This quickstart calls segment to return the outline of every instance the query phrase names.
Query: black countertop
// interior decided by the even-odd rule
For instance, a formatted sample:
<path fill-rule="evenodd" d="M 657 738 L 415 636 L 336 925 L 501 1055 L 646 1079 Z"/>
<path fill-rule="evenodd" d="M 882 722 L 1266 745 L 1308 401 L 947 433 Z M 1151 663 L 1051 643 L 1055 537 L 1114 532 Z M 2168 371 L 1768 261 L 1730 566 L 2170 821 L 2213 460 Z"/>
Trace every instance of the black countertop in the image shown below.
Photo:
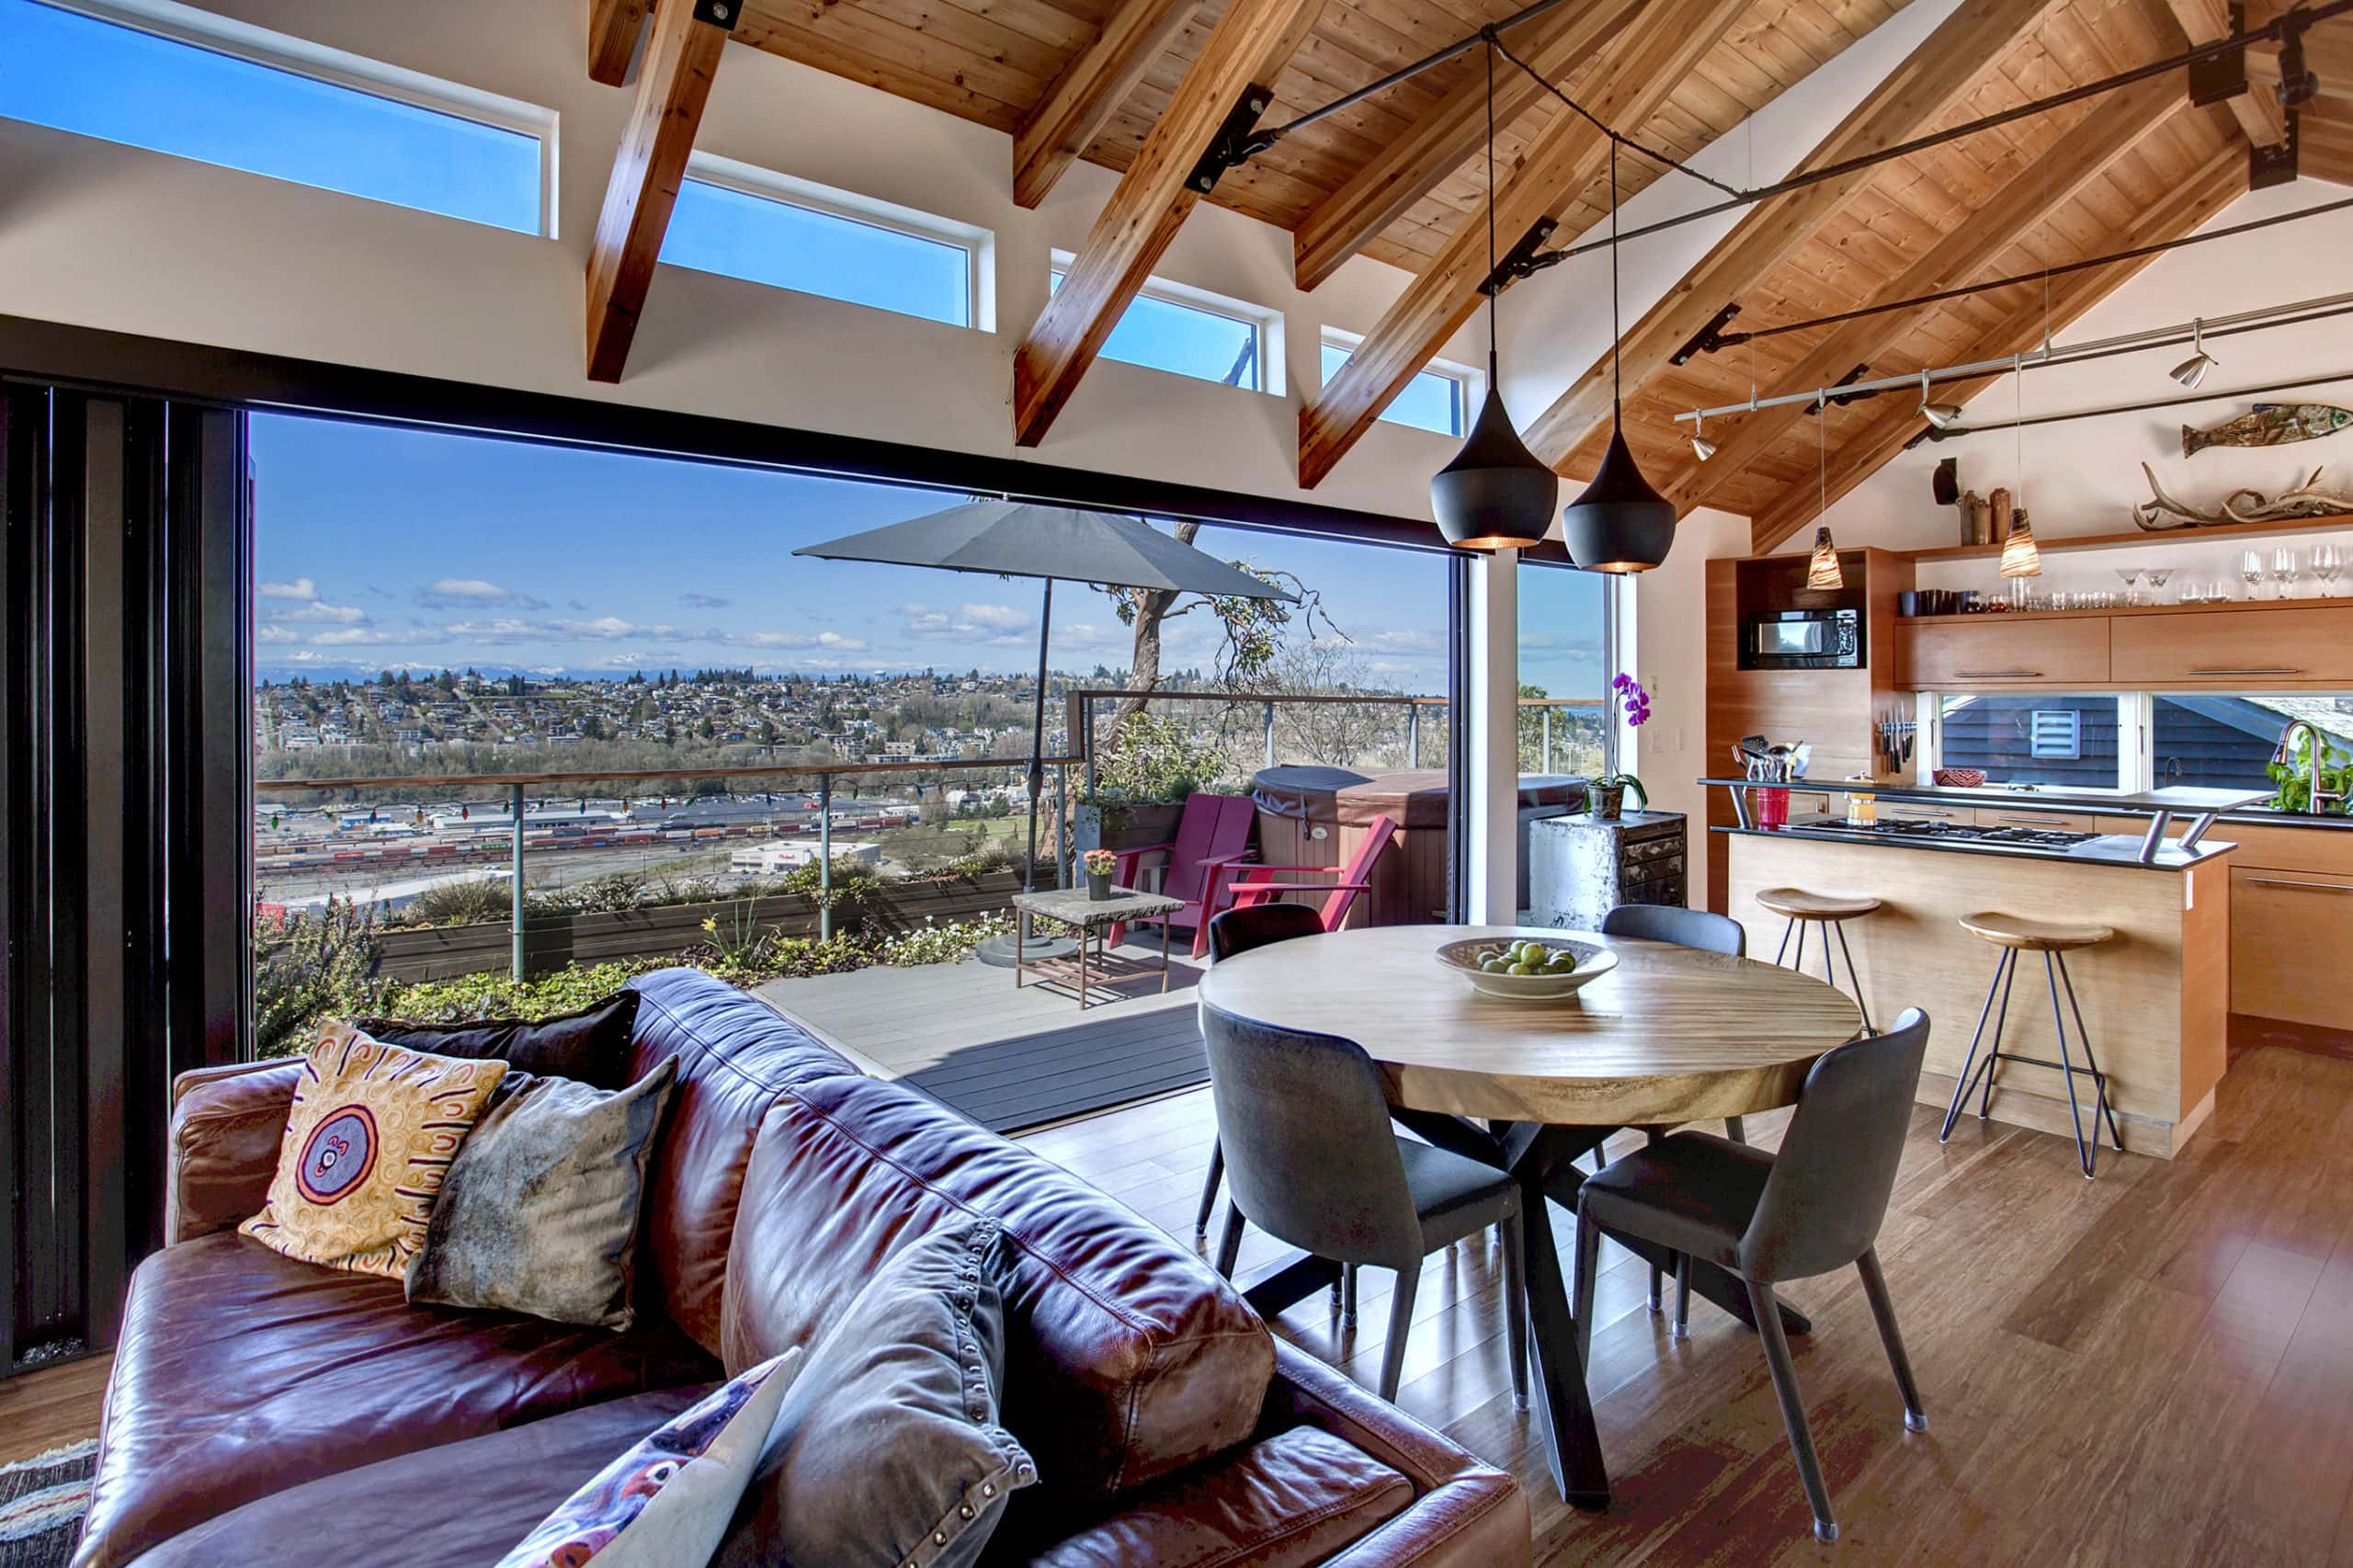
<path fill-rule="evenodd" d="M 1781 827 L 1722 825 L 1711 830 L 1724 835 L 1801 839 L 1885 848 L 1980 855 L 2160 871 L 2178 871 L 2229 853 L 2235 846 L 2228 842 L 2204 841 L 2187 852 L 2169 840 L 2151 859 L 2143 859 L 2143 841 L 2142 835 L 2103 835 L 2063 846 L 1876 831 L 1847 826 L 1841 816 L 1796 817 Z"/>

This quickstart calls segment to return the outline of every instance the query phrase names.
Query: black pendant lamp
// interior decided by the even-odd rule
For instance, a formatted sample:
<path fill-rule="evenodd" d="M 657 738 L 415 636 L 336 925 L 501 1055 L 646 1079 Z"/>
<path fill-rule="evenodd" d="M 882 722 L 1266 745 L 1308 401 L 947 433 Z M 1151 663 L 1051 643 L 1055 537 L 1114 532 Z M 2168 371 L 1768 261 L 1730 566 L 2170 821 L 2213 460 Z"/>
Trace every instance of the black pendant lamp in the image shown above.
<path fill-rule="evenodd" d="M 1491 551 L 1530 548 L 1545 539 L 1559 495 L 1559 477 L 1527 449 L 1512 423 L 1499 392 L 1495 289 L 1489 291 L 1490 351 L 1486 394 L 1462 449 L 1431 482 L 1431 506 L 1438 527 L 1449 544 L 1461 548 Z M 1494 148 L 1494 41 L 1487 45 L 1487 216 L 1491 279 L 1495 265 Z"/>
<path fill-rule="evenodd" d="M 1563 540 L 1576 566 L 1587 570 L 1624 574 L 1647 570 L 1662 563 L 1673 544 L 1677 521 L 1677 507 L 1654 489 L 1642 473 L 1623 437 L 1620 406 L 1619 289 L 1617 235 L 1617 142 L 1610 144 L 1613 432 L 1599 468 L 1586 489 L 1563 511 Z"/>

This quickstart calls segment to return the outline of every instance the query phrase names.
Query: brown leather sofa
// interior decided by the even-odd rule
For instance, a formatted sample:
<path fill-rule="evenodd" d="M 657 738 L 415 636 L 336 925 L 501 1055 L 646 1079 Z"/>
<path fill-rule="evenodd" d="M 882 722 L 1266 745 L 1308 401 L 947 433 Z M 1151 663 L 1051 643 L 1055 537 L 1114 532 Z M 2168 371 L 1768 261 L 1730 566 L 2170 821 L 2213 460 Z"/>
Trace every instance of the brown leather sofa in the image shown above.
<path fill-rule="evenodd" d="M 1271 1335 L 1245 1303 L 1192 1254 L 1064 1171 L 897 1085 L 870 1079 L 767 1005 L 690 970 L 642 978 L 632 1072 L 676 1057 L 679 1088 L 650 1177 L 639 1325 L 620 1335 L 506 1314 L 406 1305 L 399 1283 L 292 1262 L 234 1233 L 260 1205 L 275 1165 L 296 1067 L 283 1062 L 187 1074 L 175 1087 L 165 1246 L 135 1271 L 116 1354 L 89 1515 L 74 1568 L 170 1568 L 315 1559 L 339 1565 L 490 1564 L 608 1459 L 730 1371 L 814 1336 L 873 1267 L 907 1237 L 961 1210 L 998 1216 L 1011 1244 L 1006 1422 L 1037 1457 L 1042 1483 L 1015 1497 L 986 1564 L 1090 1565 L 1527 1564 L 1530 1512 L 1512 1480 Z"/>

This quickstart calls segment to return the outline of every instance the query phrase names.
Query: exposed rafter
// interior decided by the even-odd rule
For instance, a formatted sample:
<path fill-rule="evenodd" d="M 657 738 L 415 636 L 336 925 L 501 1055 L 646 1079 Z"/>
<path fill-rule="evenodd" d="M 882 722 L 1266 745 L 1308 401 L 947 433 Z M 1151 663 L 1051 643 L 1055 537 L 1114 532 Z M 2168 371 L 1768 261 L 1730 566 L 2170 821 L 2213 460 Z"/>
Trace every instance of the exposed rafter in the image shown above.
<path fill-rule="evenodd" d="M 2154 78 L 2113 95 L 2034 160 L 2026 164 L 1966 222 L 1947 232 L 1873 296 L 1870 303 L 1903 301 L 1969 280 L 1988 269 L 2011 245 L 2029 236 L 2050 213 L 2065 206 L 2176 113 L 2189 113 L 2179 77 Z M 1687 460 L 1658 481 L 1661 492 L 1688 512 L 1773 449 L 1804 415 L 1802 406 L 1781 406 L 1711 422 L 1708 431 L 1718 450 L 1708 463 Z M 1908 312 L 1895 312 L 1841 323 L 1821 337 L 1762 395 L 1779 396 L 1828 385 L 1849 365 L 1877 362 L 1917 324 Z"/>
<path fill-rule="evenodd" d="M 688 0 L 664 0 L 654 18 L 631 114 L 616 154 L 591 250 L 586 277 L 586 359 L 588 379 L 610 382 L 620 378 L 721 55 L 729 35 L 726 27 L 699 20 Z"/>
<path fill-rule="evenodd" d="M 588 75 L 596 82 L 613 86 L 623 85 L 651 6 L 651 0 L 586 0 Z"/>
<path fill-rule="evenodd" d="M 1824 227 L 1874 173 L 1866 167 L 1787 193 L 1756 207 L 1629 330 L 1619 346 L 1625 382 L 1633 388 L 1668 364 L 1671 356 L 1707 325 L 1726 301 L 1738 299 Z M 2042 14 L 2042 0 L 1966 0 L 1877 85 L 1817 146 L 1801 167 L 1824 168 L 1904 142 L 1928 129 L 1967 93 L 1979 77 Z M 1539 458 L 1558 467 L 1610 417 L 1611 359 L 1606 351 L 1536 421 L 1527 433 L 1528 444 Z"/>
<path fill-rule="evenodd" d="M 1415 278 L 1342 368 L 1300 414 L 1300 483 L 1310 489 L 1322 482 L 1394 397 L 1477 309 L 1480 285 L 1489 274 L 1484 207 L 1468 216 L 1428 267 Z M 1586 108 L 1604 123 L 1631 129 L 1648 119 L 1747 7 L 1747 0 L 1654 0 L 1614 37 L 1596 65 Z M 1605 135 L 1578 115 L 1563 112 L 1554 116 L 1524 152 L 1518 166 L 1495 193 L 1495 227 L 1502 244 L 1510 245 L 1540 221 L 1554 218 L 1607 168 L 1609 144 Z"/>
<path fill-rule="evenodd" d="M 2286 132 L 2283 112 L 2268 87 L 2254 85 L 2251 79 L 2247 86 L 2223 102 L 2255 147 L 2272 147 L 2280 143 Z M 2229 0 L 2164 0 L 2167 9 L 2192 45 L 2207 44 L 2230 36 L 2236 30 L 2232 24 Z"/>
<path fill-rule="evenodd" d="M 1122 0 L 1097 35 L 1060 74 L 1022 122 L 1014 138 L 1013 197 L 1025 209 L 1038 206 L 1071 164 L 1087 149 L 1196 8 L 1193 0 Z"/>
<path fill-rule="evenodd" d="M 1387 142 L 1293 232 L 1297 287 L 1311 290 L 1481 151 L 1486 131 L 1485 75 L 1482 70 L 1470 74 L 1431 112 L 1415 118 L 1405 134 Z M 1559 82 L 1608 41 L 1641 7 L 1642 0 L 1574 0 L 1506 35 L 1510 48 L 1546 80 Z M 1544 88 L 1524 72 L 1505 64 L 1496 74 L 1495 123 L 1508 126 L 1538 100 Z"/>
<path fill-rule="evenodd" d="M 1193 181 L 1197 169 L 1255 83 L 1263 87 L 1311 29 L 1324 0 L 1232 0 L 1094 225 L 1086 244 L 1015 356 L 1014 424 L 1017 445 L 1036 446 L 1046 433 L 1202 193 Z"/>
<path fill-rule="evenodd" d="M 2029 352 L 2045 341 L 2045 333 L 2061 331 L 2147 266 L 2153 257 L 2139 257 L 2053 281 L 2048 306 L 2040 299 L 2028 301 L 1979 340 L 1952 355 L 1948 362 L 1964 363 Z M 2150 208 L 2097 242 L 2094 252 L 2124 249 L 2188 233 L 2209 220 L 2246 190 L 2247 169 L 2243 146 L 2234 145 L 2211 156 L 2203 166 Z M 1875 412 L 1862 428 L 1838 440 L 1827 463 L 1826 494 L 1834 504 L 1889 460 L 1923 427 L 1917 410 L 1908 399 L 1883 398 L 1865 405 Z M 1799 483 L 1752 518 L 1752 549 L 1768 551 L 1813 519 L 1819 506 L 1817 484 Z M 1991 377 L 1977 381 L 1938 383 L 1938 399 L 1964 403 L 2000 379 Z"/>

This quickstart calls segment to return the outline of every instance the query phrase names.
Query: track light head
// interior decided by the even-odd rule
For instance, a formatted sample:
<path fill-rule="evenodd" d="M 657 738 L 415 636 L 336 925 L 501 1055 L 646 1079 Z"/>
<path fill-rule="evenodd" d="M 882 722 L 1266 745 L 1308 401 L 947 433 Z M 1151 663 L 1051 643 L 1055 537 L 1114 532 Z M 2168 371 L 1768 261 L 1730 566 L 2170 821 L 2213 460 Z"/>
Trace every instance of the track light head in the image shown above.
<path fill-rule="evenodd" d="M 1696 435 L 1692 437 L 1691 445 L 1696 457 L 1701 463 L 1710 460 L 1716 455 L 1718 449 L 1716 444 L 1700 436 Z"/>
<path fill-rule="evenodd" d="M 2198 387 L 2216 362 L 2211 357 L 2201 351 L 2173 368 L 2169 372 L 2171 378 L 2186 388 L 2194 389 Z"/>
<path fill-rule="evenodd" d="M 1958 404 L 1924 402 L 1918 411 L 1921 417 L 1935 429 L 1940 431 L 1951 429 L 1961 422 L 1964 410 Z"/>

